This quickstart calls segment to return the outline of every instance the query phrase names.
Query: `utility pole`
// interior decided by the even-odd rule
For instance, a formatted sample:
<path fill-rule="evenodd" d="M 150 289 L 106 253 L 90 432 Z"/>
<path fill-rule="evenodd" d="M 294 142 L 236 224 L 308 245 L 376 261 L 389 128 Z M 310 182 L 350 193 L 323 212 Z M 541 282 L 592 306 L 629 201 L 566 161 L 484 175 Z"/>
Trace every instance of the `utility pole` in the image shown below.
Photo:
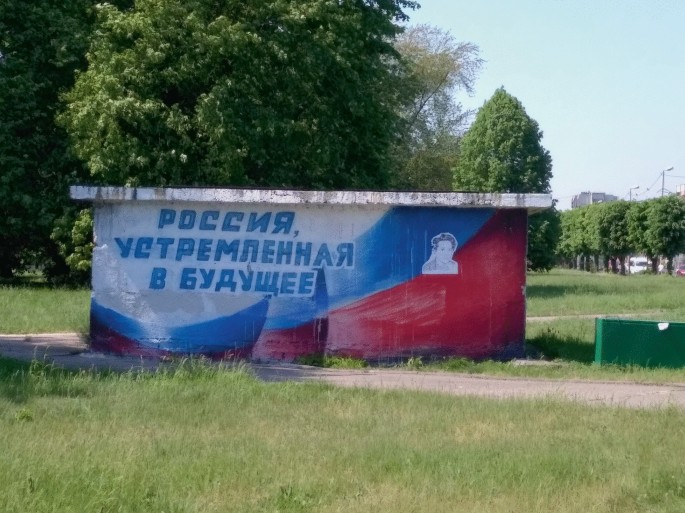
<path fill-rule="evenodd" d="M 629 191 L 629 197 L 630 197 L 629 201 L 632 201 L 632 191 L 640 188 L 640 186 L 638 185 L 635 186 L 630 188 Z"/>
<path fill-rule="evenodd" d="M 665 173 L 669 171 L 671 171 L 675 168 L 672 166 L 662 171 L 662 180 L 661 197 L 665 196 L 664 195 L 665 189 Z"/>

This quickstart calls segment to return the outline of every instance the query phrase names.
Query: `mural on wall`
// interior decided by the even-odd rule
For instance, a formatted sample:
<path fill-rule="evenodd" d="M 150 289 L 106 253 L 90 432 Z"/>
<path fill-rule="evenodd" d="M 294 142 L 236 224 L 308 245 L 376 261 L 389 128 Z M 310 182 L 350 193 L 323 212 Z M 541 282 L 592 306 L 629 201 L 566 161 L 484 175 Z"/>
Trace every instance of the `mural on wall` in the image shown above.
<path fill-rule="evenodd" d="M 233 355 L 261 360 L 293 360 L 299 356 L 324 353 L 370 359 L 390 359 L 416 355 L 482 357 L 506 356 L 522 349 L 525 320 L 525 263 L 527 216 L 525 209 L 496 210 L 487 208 L 389 207 L 306 205 L 281 208 L 258 205 L 132 202 L 96 206 L 91 317 L 91 341 L 94 349 L 130 355 L 201 354 L 219 358 Z"/>

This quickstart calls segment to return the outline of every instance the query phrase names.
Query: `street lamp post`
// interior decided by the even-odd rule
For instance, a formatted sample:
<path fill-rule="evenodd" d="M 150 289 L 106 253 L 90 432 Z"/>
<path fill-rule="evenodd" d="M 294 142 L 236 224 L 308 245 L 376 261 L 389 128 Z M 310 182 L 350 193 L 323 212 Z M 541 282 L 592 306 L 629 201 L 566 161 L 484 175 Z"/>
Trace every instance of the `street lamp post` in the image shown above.
<path fill-rule="evenodd" d="M 632 201 L 632 191 L 640 188 L 640 186 L 638 185 L 635 186 L 630 188 L 629 190 L 629 194 L 630 198 L 629 201 Z"/>
<path fill-rule="evenodd" d="M 665 187 L 665 173 L 673 170 L 675 168 L 672 166 L 662 171 L 662 180 L 661 197 L 665 196 L 664 195 Z"/>

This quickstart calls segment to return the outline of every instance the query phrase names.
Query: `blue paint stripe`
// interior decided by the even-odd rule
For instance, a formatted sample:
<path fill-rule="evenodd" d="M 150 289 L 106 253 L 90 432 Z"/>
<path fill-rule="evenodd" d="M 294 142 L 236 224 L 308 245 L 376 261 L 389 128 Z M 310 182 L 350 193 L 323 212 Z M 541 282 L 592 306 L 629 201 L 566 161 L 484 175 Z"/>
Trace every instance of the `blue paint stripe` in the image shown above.
<path fill-rule="evenodd" d="M 222 317 L 208 321 L 174 328 L 152 323 L 143 323 L 100 305 L 94 299 L 91 303 L 91 314 L 96 321 L 125 337 L 138 343 L 142 346 L 159 350 L 187 353 L 211 353 L 239 349 L 255 344 L 263 328 L 270 302 L 266 298 L 251 306 L 230 316 Z"/>

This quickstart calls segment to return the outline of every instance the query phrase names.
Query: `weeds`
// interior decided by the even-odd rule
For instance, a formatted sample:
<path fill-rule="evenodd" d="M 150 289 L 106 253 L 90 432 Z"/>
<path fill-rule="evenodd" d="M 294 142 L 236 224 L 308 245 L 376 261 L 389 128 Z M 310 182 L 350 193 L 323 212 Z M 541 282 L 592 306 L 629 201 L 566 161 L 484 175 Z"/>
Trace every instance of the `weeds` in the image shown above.
<path fill-rule="evenodd" d="M 313 354 L 296 358 L 296 363 L 302 365 L 306 365 L 327 368 L 353 369 L 364 368 L 368 366 L 368 364 L 365 360 L 347 357 L 331 356 L 319 354 Z"/>

